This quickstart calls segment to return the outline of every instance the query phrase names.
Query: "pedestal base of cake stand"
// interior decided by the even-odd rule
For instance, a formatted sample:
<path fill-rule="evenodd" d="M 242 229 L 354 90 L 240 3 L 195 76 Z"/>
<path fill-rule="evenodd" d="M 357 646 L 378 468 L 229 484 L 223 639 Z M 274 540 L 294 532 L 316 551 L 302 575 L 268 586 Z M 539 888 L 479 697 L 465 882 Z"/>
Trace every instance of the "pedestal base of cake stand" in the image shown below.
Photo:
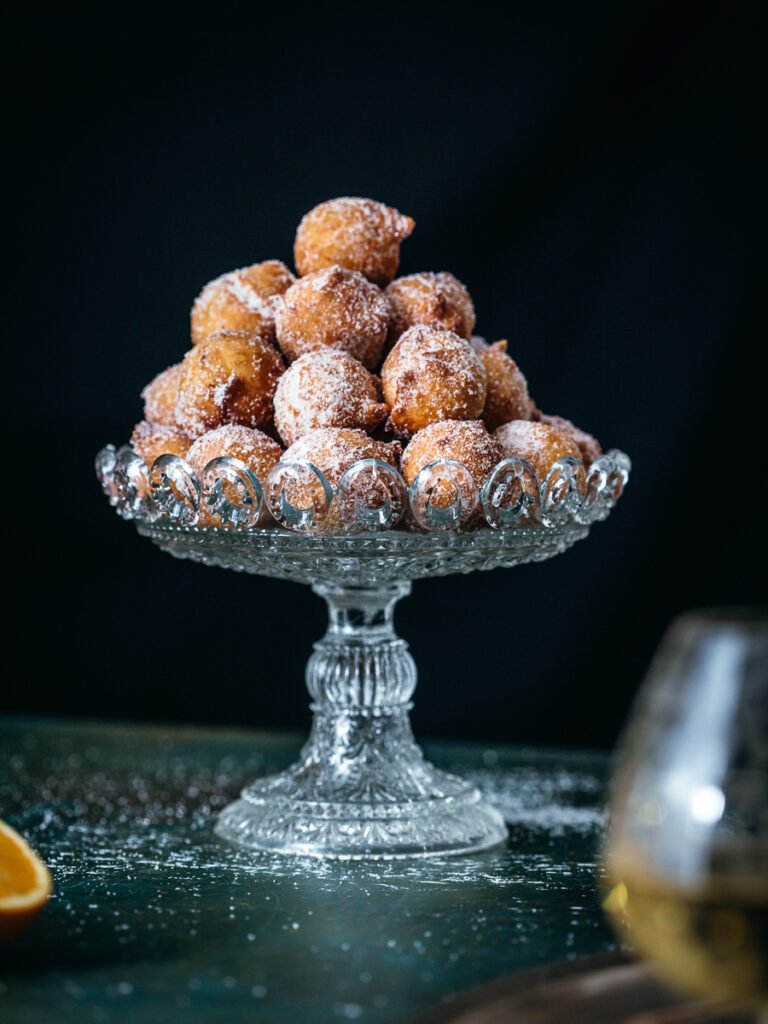
<path fill-rule="evenodd" d="M 416 684 L 416 668 L 405 642 L 395 635 L 392 619 L 395 602 L 410 592 L 410 583 L 394 583 L 371 589 L 321 585 L 314 588 L 329 603 L 329 632 L 316 646 L 307 668 L 307 685 L 314 702 L 312 732 L 298 762 L 286 771 L 254 782 L 220 816 L 215 831 L 224 838 L 247 848 L 286 854 L 344 859 L 413 857 L 464 853 L 484 849 L 505 840 L 507 833 L 500 812 L 485 802 L 474 786 L 429 764 L 414 740 L 409 721 L 410 699 Z"/>

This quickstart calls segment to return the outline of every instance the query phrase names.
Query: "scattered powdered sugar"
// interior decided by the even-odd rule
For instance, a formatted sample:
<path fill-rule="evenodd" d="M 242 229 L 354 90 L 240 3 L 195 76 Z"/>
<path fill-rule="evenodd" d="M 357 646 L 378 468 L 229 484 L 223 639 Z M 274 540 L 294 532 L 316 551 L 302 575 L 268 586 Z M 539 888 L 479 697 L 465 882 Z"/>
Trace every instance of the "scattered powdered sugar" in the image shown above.
<path fill-rule="evenodd" d="M 601 801 L 602 783 L 600 779 L 587 772 L 560 767 L 544 771 L 530 767 L 516 767 L 494 772 L 476 771 L 466 776 L 482 789 L 484 796 L 501 811 L 507 824 L 542 829 L 553 835 L 561 835 L 570 830 L 595 833 L 605 823 L 606 813 Z"/>
<path fill-rule="evenodd" d="M 470 986 L 528 966 L 604 950 L 612 944 L 595 890 L 605 762 L 585 755 L 536 754 L 507 747 L 484 749 L 437 744 L 427 751 L 443 767 L 473 781 L 506 815 L 510 842 L 473 855 L 388 861 L 327 861 L 242 850 L 215 837 L 216 816 L 246 783 L 287 766 L 299 748 L 298 742 L 274 735 L 175 728 L 126 730 L 103 725 L 14 728 L 6 723 L 0 730 L 0 801 L 5 819 L 24 834 L 52 869 L 56 888 L 41 923 L 5 955 L 0 990 L 0 1017 L 106 1021 L 139 1017 L 150 996 L 162 1020 L 184 1020 L 185 1011 L 235 1018 L 305 1020 L 308 999 L 320 1019 L 405 1020 Z"/>

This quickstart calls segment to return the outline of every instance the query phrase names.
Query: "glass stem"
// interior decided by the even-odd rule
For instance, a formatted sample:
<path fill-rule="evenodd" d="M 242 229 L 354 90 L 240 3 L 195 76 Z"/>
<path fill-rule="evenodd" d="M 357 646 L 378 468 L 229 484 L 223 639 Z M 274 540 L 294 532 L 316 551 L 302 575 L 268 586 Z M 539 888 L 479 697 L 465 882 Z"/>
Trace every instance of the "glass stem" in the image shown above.
<path fill-rule="evenodd" d="M 309 773 L 321 784 L 325 800 L 349 799 L 352 780 L 358 780 L 357 798 L 369 799 L 378 786 L 391 800 L 419 798 L 423 789 L 419 776 L 424 758 L 415 742 L 409 721 L 410 702 L 417 680 L 416 666 L 405 642 L 394 633 L 393 614 L 396 601 L 410 592 L 410 583 L 397 583 L 374 589 L 352 588 L 322 585 L 313 588 L 328 603 L 329 623 L 325 636 L 316 644 L 307 666 L 306 681 L 312 700 L 313 722 L 310 737 L 302 753 L 302 774 Z"/>
<path fill-rule="evenodd" d="M 411 591 L 411 583 L 396 583 L 374 589 L 319 585 L 312 588 L 328 602 L 329 624 L 325 637 L 317 643 L 307 667 L 306 683 L 313 700 L 313 711 L 338 707 L 363 709 L 368 708 L 402 706 L 410 700 L 416 684 L 416 668 L 406 643 L 394 633 L 393 616 L 396 602 Z"/>

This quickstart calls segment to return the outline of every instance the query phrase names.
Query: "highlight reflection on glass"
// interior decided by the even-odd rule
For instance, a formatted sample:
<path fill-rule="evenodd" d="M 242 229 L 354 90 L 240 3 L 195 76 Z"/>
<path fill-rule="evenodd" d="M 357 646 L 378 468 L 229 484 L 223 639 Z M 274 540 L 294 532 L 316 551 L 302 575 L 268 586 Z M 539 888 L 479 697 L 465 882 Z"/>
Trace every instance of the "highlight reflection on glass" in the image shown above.
<path fill-rule="evenodd" d="M 627 732 L 612 803 L 611 826 L 604 858 L 608 884 L 604 905 L 622 938 L 669 982 L 695 995 L 741 1004 L 768 1015 L 768 616 L 746 612 L 711 612 L 685 616 L 672 626 L 652 667 Z"/>

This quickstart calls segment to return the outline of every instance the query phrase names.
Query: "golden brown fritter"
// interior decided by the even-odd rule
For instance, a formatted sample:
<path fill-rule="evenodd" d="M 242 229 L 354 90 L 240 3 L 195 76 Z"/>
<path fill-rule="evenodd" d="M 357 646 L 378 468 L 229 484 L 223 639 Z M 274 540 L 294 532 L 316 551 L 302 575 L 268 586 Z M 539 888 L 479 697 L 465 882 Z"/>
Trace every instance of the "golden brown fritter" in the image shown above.
<path fill-rule="evenodd" d="M 396 210 L 376 201 L 362 198 L 343 197 L 321 203 L 305 215 L 298 228 L 294 248 L 295 265 L 299 274 L 303 275 L 335 265 L 362 273 L 372 282 L 383 287 L 393 279 L 398 269 L 400 243 L 411 234 L 415 221 Z"/>
<path fill-rule="evenodd" d="M 176 415 L 178 425 L 194 438 L 229 422 L 257 428 L 270 420 L 273 413 L 273 397 L 279 378 L 284 370 L 283 360 L 275 348 L 261 337 L 243 332 L 221 331 L 215 333 L 189 351 L 183 360 Z"/>
<path fill-rule="evenodd" d="M 274 341 L 275 334 L 274 325 L 276 301 L 296 279 L 286 265 L 276 260 L 270 260 L 227 273 L 208 283 L 195 301 L 191 313 L 191 333 L 193 344 L 197 344 L 213 333 L 222 330 L 236 330 L 259 334 L 264 339 Z"/>
<path fill-rule="evenodd" d="M 444 420 L 472 420 L 481 417 L 486 397 L 486 372 L 480 359 L 466 340 L 449 331 L 440 331 L 418 324 L 403 334 L 385 360 L 381 373 L 384 398 L 390 408 L 389 426 L 399 436 L 408 437 L 432 423 Z"/>
<path fill-rule="evenodd" d="M 276 320 L 278 344 L 289 362 L 310 351 L 323 348 L 331 348 L 347 352 L 371 371 L 377 367 L 382 355 L 390 320 L 389 304 L 380 289 L 371 283 L 360 273 L 336 265 L 309 274 L 299 280 L 287 290 L 280 303 Z"/>

